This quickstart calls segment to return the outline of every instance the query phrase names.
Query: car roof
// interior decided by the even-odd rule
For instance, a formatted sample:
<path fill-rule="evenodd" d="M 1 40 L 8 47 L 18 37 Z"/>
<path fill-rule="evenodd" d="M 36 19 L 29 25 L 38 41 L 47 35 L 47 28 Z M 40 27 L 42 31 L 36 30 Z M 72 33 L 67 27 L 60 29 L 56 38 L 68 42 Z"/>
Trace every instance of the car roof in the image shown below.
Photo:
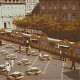
<path fill-rule="evenodd" d="M 13 55 L 15 54 L 11 54 L 9 55 Z"/>
<path fill-rule="evenodd" d="M 30 69 L 39 69 L 37 67 L 33 67 Z"/>
<path fill-rule="evenodd" d="M 24 60 L 29 60 L 27 59 L 21 59 Z"/>
<path fill-rule="evenodd" d="M 48 54 L 44 54 L 44 56 L 50 56 Z"/>
<path fill-rule="evenodd" d="M 17 72 L 13 72 L 13 74 L 19 74 L 21 72 L 15 71 Z"/>

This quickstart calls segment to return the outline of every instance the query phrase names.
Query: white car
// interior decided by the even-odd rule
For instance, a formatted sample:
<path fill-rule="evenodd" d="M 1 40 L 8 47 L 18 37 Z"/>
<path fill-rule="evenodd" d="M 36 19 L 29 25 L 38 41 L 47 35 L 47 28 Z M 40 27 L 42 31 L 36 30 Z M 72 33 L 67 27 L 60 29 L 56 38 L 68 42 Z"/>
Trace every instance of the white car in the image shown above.
<path fill-rule="evenodd" d="M 17 57 L 17 55 L 13 54 L 8 54 L 10 55 L 7 55 L 6 59 L 9 60 L 18 58 Z"/>
<path fill-rule="evenodd" d="M 7 71 L 6 68 L 7 67 L 3 64 L 1 65 L 0 66 L 0 72 L 4 72 Z"/>
<path fill-rule="evenodd" d="M 24 78 L 24 73 L 20 72 L 16 71 L 18 72 L 14 72 L 10 74 L 7 78 L 7 80 L 19 80 L 23 78 Z"/>
<path fill-rule="evenodd" d="M 25 72 L 26 75 L 36 75 L 41 73 L 43 72 L 39 69 L 41 68 L 36 67 L 32 67 L 26 71 Z"/>
<path fill-rule="evenodd" d="M 39 53 L 36 51 L 31 51 L 31 55 L 36 56 L 38 56 Z"/>
<path fill-rule="evenodd" d="M 8 53 L 9 52 L 5 50 L 1 50 L 0 53 L 3 55 L 7 55 Z"/>
<path fill-rule="evenodd" d="M 46 54 L 42 55 L 40 58 L 39 56 L 40 60 L 44 61 L 45 60 L 51 60 L 52 58 L 50 55 Z"/>
<path fill-rule="evenodd" d="M 31 64 L 31 60 L 27 59 L 22 59 L 20 62 L 19 60 L 17 64 L 20 65 L 25 65 L 23 66 L 27 65 L 30 65 Z"/>

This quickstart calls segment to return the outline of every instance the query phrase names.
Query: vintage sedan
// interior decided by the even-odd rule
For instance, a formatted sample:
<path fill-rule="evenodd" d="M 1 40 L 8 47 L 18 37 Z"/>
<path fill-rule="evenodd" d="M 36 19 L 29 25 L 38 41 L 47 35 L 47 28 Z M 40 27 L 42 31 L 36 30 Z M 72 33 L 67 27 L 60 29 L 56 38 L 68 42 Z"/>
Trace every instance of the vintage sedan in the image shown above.
<path fill-rule="evenodd" d="M 7 48 L 14 48 L 14 45 L 12 44 L 10 44 L 5 47 Z"/>
<path fill-rule="evenodd" d="M 36 51 L 31 51 L 31 55 L 34 56 L 38 56 L 38 52 Z"/>
<path fill-rule="evenodd" d="M 24 78 L 24 73 L 20 72 L 16 71 L 18 72 L 14 72 L 10 74 L 7 78 L 7 80 L 19 80 L 23 78 Z"/>
<path fill-rule="evenodd" d="M 51 60 L 52 58 L 50 55 L 46 54 L 42 55 L 40 58 L 39 56 L 40 60 L 44 61 L 45 60 Z"/>
<path fill-rule="evenodd" d="M 22 59 L 20 62 L 19 60 L 17 64 L 20 65 L 25 65 L 23 66 L 27 65 L 30 65 L 31 64 L 31 60 L 27 59 Z"/>
<path fill-rule="evenodd" d="M 0 66 L 0 72 L 4 72 L 7 71 L 6 68 L 7 67 L 3 64 L 1 65 Z"/>
<path fill-rule="evenodd" d="M 41 68 L 36 67 L 32 67 L 26 71 L 25 72 L 26 75 L 36 75 L 41 73 L 43 72 L 39 69 Z"/>
<path fill-rule="evenodd" d="M 7 54 L 6 60 L 16 59 L 17 57 L 17 55 L 13 54 L 9 54 L 8 56 Z"/>
<path fill-rule="evenodd" d="M 8 53 L 9 52 L 5 50 L 1 50 L 0 53 L 3 55 L 7 55 Z"/>

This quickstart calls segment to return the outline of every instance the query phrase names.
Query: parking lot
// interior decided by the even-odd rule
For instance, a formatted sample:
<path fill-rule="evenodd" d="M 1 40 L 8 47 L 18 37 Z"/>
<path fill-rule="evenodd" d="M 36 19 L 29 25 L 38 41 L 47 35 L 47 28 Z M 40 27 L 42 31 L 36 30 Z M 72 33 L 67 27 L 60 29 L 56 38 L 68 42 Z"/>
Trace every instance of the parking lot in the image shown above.
<path fill-rule="evenodd" d="M 0 46 L 0 52 L 1 50 L 5 50 L 9 53 L 7 54 L 15 54 L 17 55 L 17 59 L 14 60 L 14 67 L 15 68 L 11 69 L 10 73 L 15 72 L 13 71 L 17 71 L 24 72 L 24 74 L 26 70 L 31 67 L 39 67 L 42 71 L 43 72 L 39 75 L 34 75 L 30 76 L 28 75 L 24 75 L 24 78 L 21 80 L 80 80 L 80 64 L 78 63 L 76 63 L 76 70 L 70 69 L 71 67 L 71 62 L 68 58 L 67 61 L 63 61 L 59 60 L 59 56 L 55 55 L 53 55 L 45 51 L 42 51 L 43 54 L 48 54 L 53 57 L 52 60 L 48 61 L 40 61 L 39 57 L 37 56 L 28 56 L 26 55 L 26 51 L 22 53 L 14 52 L 15 49 L 19 48 L 19 44 L 10 42 L 8 41 L 2 40 L 3 44 L 4 43 L 6 44 L 2 46 Z M 22 65 L 17 65 L 17 61 L 19 61 L 23 59 L 30 59 L 32 63 L 31 64 L 31 65 L 24 66 Z M 6 62 L 5 57 L 8 55 L 0 55 L 0 64 L 4 64 Z M 0 80 L 6 80 L 6 75 L 2 74 L 0 74 Z M 14 46 L 14 48 L 6 48 L 7 44 L 8 46 L 9 44 L 13 44 Z M 40 50 L 32 48 L 31 49 L 31 50 L 39 52 L 38 51 Z M 10 60 L 7 61 L 10 63 Z M 26 46 L 22 46 L 20 47 L 24 47 Z"/>

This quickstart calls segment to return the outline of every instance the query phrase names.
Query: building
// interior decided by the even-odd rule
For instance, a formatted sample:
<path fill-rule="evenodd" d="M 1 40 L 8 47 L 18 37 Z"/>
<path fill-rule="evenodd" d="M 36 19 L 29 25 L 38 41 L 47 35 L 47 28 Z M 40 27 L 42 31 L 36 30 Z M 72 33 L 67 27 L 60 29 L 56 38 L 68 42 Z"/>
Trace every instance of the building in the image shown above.
<path fill-rule="evenodd" d="M 75 22 L 76 20 L 80 20 L 80 0 L 40 0 L 40 16 L 42 16 L 44 14 L 48 14 L 52 16 L 55 20 L 60 21 L 71 21 Z"/>
<path fill-rule="evenodd" d="M 11 29 L 15 28 L 15 27 L 12 22 L 13 22 L 14 19 L 19 19 L 25 17 L 25 1 L 23 0 L 0 0 L 0 29 L 5 28 L 11 28 Z"/>
<path fill-rule="evenodd" d="M 31 13 L 37 5 L 39 2 L 39 0 L 26 0 L 26 15 L 32 14 Z"/>

